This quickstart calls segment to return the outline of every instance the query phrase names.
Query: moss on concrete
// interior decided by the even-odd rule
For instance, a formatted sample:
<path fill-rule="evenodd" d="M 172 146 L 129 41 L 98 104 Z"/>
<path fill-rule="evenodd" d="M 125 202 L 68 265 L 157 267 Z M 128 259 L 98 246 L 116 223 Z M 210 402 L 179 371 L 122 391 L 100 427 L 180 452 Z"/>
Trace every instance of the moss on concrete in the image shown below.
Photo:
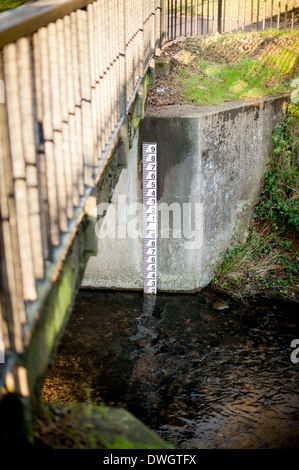
<path fill-rule="evenodd" d="M 170 75 L 171 69 L 171 59 L 168 57 L 160 57 L 156 59 L 155 66 L 155 72 L 158 77 L 167 77 Z"/>
<path fill-rule="evenodd" d="M 35 430 L 35 443 L 39 442 L 48 447 L 56 449 L 159 449 L 164 449 L 175 448 L 172 444 L 162 440 L 139 420 L 130 413 L 124 409 L 101 406 L 97 406 L 93 404 L 67 405 L 44 405 L 39 409 L 39 419 L 36 423 Z"/>

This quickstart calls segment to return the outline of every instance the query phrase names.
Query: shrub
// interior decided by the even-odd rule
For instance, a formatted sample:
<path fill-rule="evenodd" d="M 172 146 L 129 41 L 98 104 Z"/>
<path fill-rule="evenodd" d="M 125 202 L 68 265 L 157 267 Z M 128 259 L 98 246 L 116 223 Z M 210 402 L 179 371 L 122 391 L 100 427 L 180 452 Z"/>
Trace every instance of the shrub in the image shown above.
<path fill-rule="evenodd" d="M 286 114 L 281 121 L 280 125 L 275 129 L 273 134 L 274 146 L 271 159 L 265 177 L 263 188 L 258 206 L 256 208 L 254 217 L 263 220 L 268 219 L 272 220 L 274 229 L 277 230 L 284 226 L 294 231 L 297 237 L 299 234 L 299 194 L 298 196 L 299 183 L 299 105 L 291 103 Z"/>

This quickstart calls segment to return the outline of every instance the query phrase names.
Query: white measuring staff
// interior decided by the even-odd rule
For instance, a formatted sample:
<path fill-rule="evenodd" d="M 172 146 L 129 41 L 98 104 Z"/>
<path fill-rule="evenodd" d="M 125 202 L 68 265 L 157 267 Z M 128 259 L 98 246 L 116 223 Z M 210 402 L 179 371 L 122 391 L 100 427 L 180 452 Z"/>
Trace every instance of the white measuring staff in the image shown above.
<path fill-rule="evenodd" d="M 144 284 L 144 294 L 156 294 L 157 290 L 157 206 L 157 143 L 142 143 L 143 183 L 143 262 Z"/>

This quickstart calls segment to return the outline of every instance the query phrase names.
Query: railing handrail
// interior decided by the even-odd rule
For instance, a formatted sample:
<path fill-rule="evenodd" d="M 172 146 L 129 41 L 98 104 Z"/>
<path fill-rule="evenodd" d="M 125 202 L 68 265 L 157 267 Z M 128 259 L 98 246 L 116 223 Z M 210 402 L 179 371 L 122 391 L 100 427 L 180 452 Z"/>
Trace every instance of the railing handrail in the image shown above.
<path fill-rule="evenodd" d="M 94 2 L 94 0 L 38 0 L 31 3 L 25 4 L 11 10 L 5 11 L 0 13 L 0 49 L 4 47 L 5 45 L 15 41 L 20 38 L 36 32 L 40 28 L 67 15 L 76 10 L 84 8 L 89 4 Z"/>

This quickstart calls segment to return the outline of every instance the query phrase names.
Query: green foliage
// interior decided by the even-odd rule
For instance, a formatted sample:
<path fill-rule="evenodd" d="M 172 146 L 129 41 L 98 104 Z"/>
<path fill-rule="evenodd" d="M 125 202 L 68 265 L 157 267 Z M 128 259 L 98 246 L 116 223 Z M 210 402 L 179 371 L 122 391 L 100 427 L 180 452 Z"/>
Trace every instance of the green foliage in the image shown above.
<path fill-rule="evenodd" d="M 251 228 L 245 243 L 240 243 L 236 229 L 229 248 L 222 254 L 217 267 L 213 281 L 214 287 L 224 292 L 231 294 L 236 297 L 241 298 L 261 294 L 269 296 L 279 296 L 290 299 L 294 299 L 299 290 L 298 280 L 299 270 L 298 254 L 294 253 L 292 249 L 292 243 L 289 239 L 284 239 L 281 232 L 277 232 L 272 229 L 272 225 L 268 222 L 259 230 Z"/>
<path fill-rule="evenodd" d="M 269 30 L 269 31 L 246 33 L 233 33 L 205 38 L 193 39 L 186 43 L 178 58 L 178 70 L 185 101 L 198 105 L 204 105 L 219 104 L 226 101 L 249 99 L 291 91 L 291 82 L 296 76 L 299 64 L 297 49 L 299 42 L 299 36 L 297 31 L 289 31 Z M 186 54 L 190 54 L 188 62 L 184 61 Z"/>
<path fill-rule="evenodd" d="M 17 7 L 25 3 L 28 0 L 2 0 L 1 3 L 0 8 L 0 12 L 3 11 Z"/>
<path fill-rule="evenodd" d="M 229 248 L 222 254 L 216 269 L 213 284 L 216 289 L 229 293 L 239 298 L 261 294 L 270 297 L 281 297 L 293 300 L 298 299 L 299 289 L 299 253 L 296 247 L 298 244 L 296 239 L 299 233 L 299 207 L 298 194 L 299 172 L 299 154 L 298 150 L 299 134 L 298 128 L 299 106 L 291 103 L 286 114 L 281 121 L 279 126 L 273 131 L 273 138 L 274 146 L 266 174 L 259 202 L 255 210 L 255 224 L 250 229 L 245 243 L 241 243 L 236 228 Z"/>
<path fill-rule="evenodd" d="M 284 79 L 284 74 L 280 74 L 281 78 L 280 80 L 276 69 L 270 66 L 266 66 L 255 58 L 245 58 L 240 63 L 236 63 L 232 65 L 224 64 L 211 64 L 205 61 L 198 61 L 196 65 L 198 72 L 190 74 L 186 68 L 182 68 L 180 74 L 183 80 L 184 91 L 188 100 L 197 105 L 212 104 L 218 104 L 230 100 L 240 100 L 263 96 L 269 94 L 274 94 L 282 92 L 286 90 L 287 86 Z"/>
<path fill-rule="evenodd" d="M 271 160 L 268 165 L 269 168 L 265 175 L 264 186 L 261 195 L 260 200 L 255 212 L 255 217 L 264 220 L 268 218 L 272 220 L 274 229 L 277 230 L 283 225 L 293 230 L 298 237 L 299 233 L 299 199 L 298 195 L 299 183 L 299 105 L 290 105 L 288 112 L 281 121 L 280 125 L 275 129 L 273 135 L 274 147 Z"/>

